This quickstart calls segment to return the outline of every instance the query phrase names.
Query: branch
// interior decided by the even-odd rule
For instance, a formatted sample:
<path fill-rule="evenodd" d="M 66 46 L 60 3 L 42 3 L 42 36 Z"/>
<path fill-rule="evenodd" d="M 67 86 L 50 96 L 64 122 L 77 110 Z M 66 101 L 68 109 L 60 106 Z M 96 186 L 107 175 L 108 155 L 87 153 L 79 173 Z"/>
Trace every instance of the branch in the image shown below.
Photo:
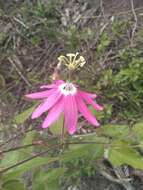
<path fill-rule="evenodd" d="M 32 86 L 30 83 L 22 73 L 15 63 L 14 60 L 13 60 L 9 57 L 8 59 L 9 61 L 13 66 L 17 72 L 26 84 L 30 87 Z"/>
<path fill-rule="evenodd" d="M 134 18 L 135 23 L 134 24 L 132 31 L 131 38 L 131 45 L 133 45 L 133 40 L 137 27 L 137 21 L 138 23 L 137 17 L 134 6 L 134 2 L 133 1 L 135 0 L 130 0 L 131 2 L 131 7 Z"/>
<path fill-rule="evenodd" d="M 27 148 L 36 144 L 28 144 L 26 145 L 20 146 L 13 148 L 8 149 L 3 151 L 0 151 L 0 154 L 7 153 L 13 151 L 15 151 L 21 149 Z"/>
<path fill-rule="evenodd" d="M 58 144 L 50 146 L 48 150 L 35 154 L 35 155 L 25 159 L 15 164 L 4 169 L 0 171 L 0 174 L 2 174 L 8 171 L 9 170 L 21 165 L 31 160 L 43 155 L 51 150 L 51 148 L 54 148 L 62 146 L 60 145 L 62 144 Z"/>
<path fill-rule="evenodd" d="M 41 145 L 48 146 L 49 148 L 49 149 L 45 151 L 35 154 L 35 155 L 21 161 L 15 164 L 4 169 L 0 171 L 0 174 L 2 174 L 6 172 L 11 169 L 23 164 L 33 159 L 43 155 L 51 150 L 51 148 L 64 147 L 64 145 L 82 144 L 106 144 L 106 145 L 110 143 L 105 143 L 93 141 L 92 142 L 88 141 L 81 141 L 83 142 L 78 141 L 76 142 L 66 143 L 58 144 L 50 146 L 49 145 L 44 143 L 44 144 Z M 29 144 L 27 145 L 26 145 L 19 147 L 3 151 L 4 152 L 6 152 L 4 153 L 14 150 L 12 151 L 17 150 L 22 148 L 26 148 L 30 146 L 34 145 L 36 144 Z M 104 171 L 103 170 L 102 175 L 106 175 L 106 176 L 109 180 L 110 177 L 110 180 L 114 180 L 114 182 L 120 183 L 122 182 L 118 179 L 111 179 L 111 176 L 107 175 Z M 124 181 L 123 178 L 122 181 Z M 134 147 L 133 145 L 132 147 Z"/>
<path fill-rule="evenodd" d="M 0 154 L 7 153 L 12 151 L 16 151 L 18 150 L 27 148 L 31 146 L 40 146 L 49 147 L 49 145 L 43 141 L 42 140 L 38 141 L 40 140 L 36 141 L 33 141 L 33 143 L 25 145 L 14 147 L 16 148 L 11 148 L 6 150 L 0 151 Z M 107 145 L 111 145 L 111 143 L 110 142 L 106 142 L 92 141 L 83 141 L 69 142 L 67 143 L 62 141 L 62 144 L 65 145 L 69 145 L 84 144 L 98 144 Z M 131 145 L 127 147 L 134 148 L 138 148 L 143 147 L 143 145 L 141 144 L 139 145 Z M 122 147 L 117 146 L 113 146 L 112 144 L 112 147 L 116 148 L 117 149 Z"/>
<path fill-rule="evenodd" d="M 94 19 L 98 18 L 102 17 L 100 18 L 105 17 L 109 17 L 112 15 L 108 14 L 103 14 L 105 15 L 91 16 L 87 16 L 81 17 L 81 19 L 85 19 L 89 18 Z M 133 10 L 130 10 L 126 11 L 122 11 L 114 15 L 117 16 L 118 16 L 126 14 L 130 14 L 132 11 Z M 133 9 L 137 11 L 138 10 L 142 10 L 143 9 L 143 5 L 142 7 L 135 8 Z"/>

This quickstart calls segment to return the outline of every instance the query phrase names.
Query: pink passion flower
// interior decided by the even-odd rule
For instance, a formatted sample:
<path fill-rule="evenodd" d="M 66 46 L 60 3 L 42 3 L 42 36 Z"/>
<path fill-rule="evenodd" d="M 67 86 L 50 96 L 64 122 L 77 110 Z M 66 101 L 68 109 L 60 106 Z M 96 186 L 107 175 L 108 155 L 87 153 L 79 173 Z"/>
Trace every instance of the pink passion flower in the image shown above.
<path fill-rule="evenodd" d="M 42 125 L 42 128 L 46 128 L 48 127 L 54 122 L 58 119 L 62 112 L 64 115 L 64 124 L 67 129 L 69 133 L 70 134 L 74 134 L 76 131 L 77 127 L 78 113 L 82 113 L 80 114 L 91 124 L 97 127 L 101 126 L 100 125 L 97 120 L 92 114 L 89 109 L 88 110 L 87 104 L 91 105 L 95 110 L 99 111 L 103 110 L 103 107 L 97 104 L 94 100 L 95 97 L 96 99 L 96 94 L 92 94 L 81 90 L 74 84 L 70 82 L 65 82 L 61 80 L 59 80 L 50 85 L 46 85 L 39 87 L 42 89 L 46 89 L 43 91 L 30 94 L 27 94 L 26 97 L 32 99 L 43 99 L 42 103 L 38 106 L 32 114 L 32 119 L 34 119 L 40 117 L 43 113 L 48 111 L 48 114 L 44 121 Z"/>

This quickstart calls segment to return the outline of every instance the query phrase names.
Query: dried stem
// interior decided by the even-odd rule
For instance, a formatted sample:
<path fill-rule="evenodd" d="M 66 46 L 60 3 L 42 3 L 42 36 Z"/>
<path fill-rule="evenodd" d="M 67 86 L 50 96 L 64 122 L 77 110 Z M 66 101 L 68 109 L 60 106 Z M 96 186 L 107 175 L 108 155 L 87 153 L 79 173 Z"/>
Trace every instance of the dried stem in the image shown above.
<path fill-rule="evenodd" d="M 12 58 L 11 60 L 10 56 L 8 59 L 9 61 L 13 66 L 17 72 L 26 84 L 30 87 L 32 86 L 30 83 L 22 73 L 13 60 Z"/>
<path fill-rule="evenodd" d="M 137 17 L 134 6 L 134 0 L 130 0 L 131 4 L 131 7 L 134 18 L 134 22 L 135 20 L 134 25 L 132 30 L 131 39 L 131 45 L 133 45 L 133 40 L 137 27 L 137 21 L 138 23 Z"/>
<path fill-rule="evenodd" d="M 109 17 L 112 15 L 108 14 L 103 14 L 105 15 L 91 16 L 84 16 L 79 18 L 84 19 L 90 18 L 93 19 L 91 18 L 95 19 L 98 18 L 102 17 L 100 18 L 105 17 Z M 128 10 L 126 11 L 122 11 L 118 13 L 114 14 L 117 16 L 124 15 L 124 14 L 128 14 L 132 13 L 132 10 Z M 143 5 L 142 7 L 134 8 L 135 11 L 140 10 L 142 10 L 143 9 Z"/>

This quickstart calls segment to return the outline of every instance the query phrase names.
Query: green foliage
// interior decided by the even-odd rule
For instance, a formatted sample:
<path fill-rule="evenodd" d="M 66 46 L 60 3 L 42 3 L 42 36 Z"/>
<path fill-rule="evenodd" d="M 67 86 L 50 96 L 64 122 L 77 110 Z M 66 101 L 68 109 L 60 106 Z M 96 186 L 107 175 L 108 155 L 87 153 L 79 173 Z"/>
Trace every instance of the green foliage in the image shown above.
<path fill-rule="evenodd" d="M 29 131 L 22 140 L 21 144 L 23 145 L 23 146 L 28 144 L 32 144 L 34 141 L 35 140 L 39 138 L 37 133 L 34 129 L 33 131 Z M 29 147 L 25 149 L 25 150 L 20 152 L 19 150 L 20 154 L 19 155 L 19 160 L 21 160 L 28 157 L 29 156 L 33 153 L 34 149 L 34 147 L 33 146 L 29 146 Z"/>
<path fill-rule="evenodd" d="M 37 102 L 35 105 L 27 109 L 21 113 L 15 116 L 14 118 L 14 122 L 16 122 L 16 124 L 21 124 L 25 122 L 30 116 L 34 110 L 37 105 Z"/>
<path fill-rule="evenodd" d="M 121 39 L 121 38 L 123 35 L 123 31 L 125 28 L 125 23 L 119 20 L 117 20 L 113 22 L 111 26 L 111 29 L 114 36 L 120 39 Z"/>
<path fill-rule="evenodd" d="M 89 108 L 93 115 L 100 121 L 104 124 L 105 124 L 109 122 L 112 115 L 112 104 L 104 104 L 104 108 L 103 111 L 97 111 L 91 106 L 89 106 Z"/>
<path fill-rule="evenodd" d="M 25 190 L 24 184 L 20 181 L 16 179 L 14 180 L 10 180 L 6 182 L 3 184 L 2 185 L 2 190 L 13 190 L 17 189 L 20 190 Z"/>
<path fill-rule="evenodd" d="M 62 159 L 63 162 L 69 162 L 71 159 L 74 163 L 75 160 L 73 160 L 78 158 L 81 159 L 87 158 L 85 159 L 96 159 L 102 156 L 103 154 L 103 148 L 102 144 L 97 144 L 93 143 L 89 144 L 82 144 L 82 140 L 81 142 L 81 145 L 71 145 L 70 149 L 65 153 L 63 154 Z"/>
<path fill-rule="evenodd" d="M 97 129 L 98 136 L 99 135 L 103 135 L 109 137 L 116 138 L 114 139 L 118 138 L 122 138 L 123 139 L 128 136 L 129 132 L 129 127 L 126 125 L 119 125 L 115 124 L 117 125 L 105 125 L 101 127 L 103 128 Z"/>
<path fill-rule="evenodd" d="M 52 190 L 56 190 L 60 189 L 60 179 L 64 172 L 64 169 L 62 168 L 54 168 L 49 171 L 40 170 L 40 172 L 36 173 L 36 177 L 35 175 L 33 181 L 33 186 L 34 190 L 47 190 L 45 189 Z"/>
<path fill-rule="evenodd" d="M 40 0 L 38 0 L 35 4 L 31 5 L 27 3 L 25 3 L 25 7 L 24 5 L 21 10 L 22 18 L 22 22 L 25 23 L 25 27 L 22 28 L 23 35 L 34 45 L 38 44 L 43 38 L 48 37 L 48 39 L 53 41 L 53 40 L 57 39 L 60 32 L 57 28 L 57 25 L 59 25 L 59 14 L 56 8 L 56 6 L 61 2 L 55 1 L 49 1 L 46 3 L 45 3 Z"/>
<path fill-rule="evenodd" d="M 60 135 L 61 134 L 64 122 L 64 118 L 62 114 L 57 121 L 53 124 L 50 126 L 50 130 L 53 134 Z M 63 132 L 64 132 L 64 131 L 63 130 Z"/>
<path fill-rule="evenodd" d="M 96 169 L 95 161 L 98 159 L 102 158 L 104 150 L 104 149 L 102 144 L 92 144 L 92 142 L 91 140 L 91 144 L 82 144 L 82 140 L 80 145 L 71 145 L 69 150 L 65 153 L 63 154 L 62 159 L 63 166 L 65 167 L 64 179 L 63 184 L 65 180 L 66 182 L 66 184 L 69 185 L 80 185 L 81 180 L 82 178 L 94 176 Z"/>
<path fill-rule="evenodd" d="M 89 28 L 84 28 L 84 30 L 80 30 L 74 25 L 72 25 L 72 27 L 71 25 L 65 35 L 66 39 L 67 37 L 66 44 L 71 50 L 73 50 L 81 45 L 82 45 L 83 42 L 92 38 L 93 36 L 93 31 Z"/>
<path fill-rule="evenodd" d="M 33 12 L 35 15 L 36 16 L 41 17 L 45 17 L 46 15 L 46 8 L 44 4 L 45 3 L 40 0 L 38 0 L 37 3 L 34 8 Z"/>
<path fill-rule="evenodd" d="M 133 168 L 142 169 L 143 169 L 143 158 L 136 150 L 132 148 L 128 142 L 120 141 L 115 141 L 109 149 L 109 157 L 108 157 L 112 164 L 116 166 L 120 166 L 124 164 L 126 164 L 132 166 Z"/>
<path fill-rule="evenodd" d="M 0 168 L 3 169 L 6 167 L 8 167 L 12 165 L 12 164 L 17 162 L 19 159 L 19 152 L 8 152 L 4 157 L 4 159 L 0 160 Z"/>
<path fill-rule="evenodd" d="M 39 157 L 35 158 L 30 160 L 31 161 L 26 162 L 20 166 L 18 166 L 12 170 L 12 169 L 8 171 L 4 177 L 5 181 L 10 179 L 14 179 L 19 177 L 26 172 L 34 169 L 47 164 L 54 162 L 56 159 L 57 161 L 57 158 L 45 157 Z"/>
<path fill-rule="evenodd" d="M 142 76 L 143 70 L 143 61 L 141 52 L 135 48 L 127 48 L 119 52 L 119 54 L 120 60 L 122 64 L 122 69 L 118 71 L 114 72 L 110 69 L 106 71 L 103 72 L 102 78 L 98 81 L 97 86 L 99 88 L 103 90 L 104 92 L 104 96 L 106 96 L 106 99 L 114 101 L 113 106 L 115 111 L 117 111 L 116 116 L 117 114 L 119 119 L 120 118 L 125 119 L 129 121 L 134 120 L 137 118 L 141 117 L 142 113 L 143 103 L 142 99 L 143 93 L 143 74 Z"/>
<path fill-rule="evenodd" d="M 139 143 L 142 148 L 143 144 L 143 121 L 139 121 L 141 122 L 136 123 L 134 127 L 133 125 L 132 132 L 134 133 L 135 141 Z"/>
<path fill-rule="evenodd" d="M 96 52 L 98 56 L 100 56 L 104 53 L 106 49 L 109 45 L 111 41 L 109 35 L 105 32 L 103 32 L 100 38 L 100 42 L 97 48 L 97 52 Z"/>
<path fill-rule="evenodd" d="M 143 130 L 142 120 L 130 129 L 127 125 L 104 125 L 100 128 L 95 131 L 97 132 L 90 135 L 83 135 L 80 137 L 72 137 L 68 139 L 69 144 L 64 151 L 60 148 L 53 148 L 52 152 L 56 151 L 57 153 L 51 157 L 50 154 L 46 156 L 40 156 L 27 161 L 20 165 L 10 169 L 3 175 L 3 184 L 8 184 L 14 181 L 14 183 L 19 183 L 14 179 L 19 180 L 24 173 L 29 171 L 33 173 L 33 188 L 36 190 L 46 189 L 57 190 L 63 186 L 67 187 L 71 185 L 75 185 L 80 186 L 82 180 L 86 177 L 91 177 L 95 175 L 96 170 L 98 170 L 98 160 L 102 160 L 104 156 L 115 166 L 120 166 L 125 164 L 137 169 L 143 168 L 143 159 L 141 155 L 136 148 L 141 148 L 142 138 L 141 131 Z M 2 170 L 16 163 L 17 163 L 28 155 L 28 150 L 23 152 L 22 151 L 18 151 L 11 153 L 7 153 L 5 159 L 2 159 L 0 166 Z M 23 140 L 22 144 L 25 145 L 32 142 L 35 137 L 35 133 L 31 131 Z M 49 165 L 48 169 L 45 168 L 44 165 Z M 29 153 L 35 150 L 32 148 Z M 56 164 L 51 167 L 51 163 Z M 21 187 L 19 188 L 24 188 L 20 182 Z"/>
<path fill-rule="evenodd" d="M 69 185 L 80 185 L 82 178 L 86 178 L 94 176 L 96 170 L 98 170 L 98 162 L 105 158 L 115 166 L 128 165 L 137 169 L 143 169 L 143 159 L 141 154 L 143 145 L 143 122 L 136 123 L 137 119 L 142 118 L 143 102 L 143 57 L 142 59 L 143 32 L 138 28 L 139 32 L 135 35 L 134 46 L 130 46 L 130 42 L 128 33 L 130 25 L 129 21 L 122 21 L 118 20 L 110 21 L 108 25 L 103 28 L 99 22 L 100 29 L 95 32 L 96 27 L 90 25 L 90 21 L 86 27 L 81 25 L 71 23 L 66 27 L 61 24 L 61 15 L 60 11 L 63 11 L 63 6 L 58 11 L 57 6 L 62 2 L 50 0 L 45 3 L 41 0 L 25 2 L 10 16 L 5 15 L 1 25 L 2 31 L 0 37 L 1 52 L 5 53 L 1 55 L 2 65 L 0 72 L 0 87 L 7 90 L 2 92 L 7 98 L 9 102 L 15 98 L 20 106 L 22 101 L 18 102 L 26 87 L 24 78 L 33 84 L 35 83 L 39 85 L 42 81 L 47 82 L 47 76 L 51 71 L 47 74 L 46 68 L 51 69 L 45 64 L 48 56 L 48 63 L 52 67 L 51 63 L 56 63 L 54 57 L 62 48 L 62 51 L 81 51 L 87 55 L 87 63 L 84 70 L 84 74 L 81 76 L 86 78 L 77 83 L 91 91 L 96 91 L 103 97 L 98 101 L 104 103 L 104 110 L 101 112 L 97 112 L 91 108 L 92 112 L 102 124 L 102 127 L 96 130 L 96 134 L 88 135 L 79 135 L 80 137 L 72 137 L 68 139 L 70 144 L 64 147 L 65 151 L 60 147 L 54 148 L 46 155 L 36 157 L 10 169 L 2 175 L 2 190 L 12 190 L 16 187 L 20 190 L 25 189 L 20 177 L 27 173 L 32 175 L 32 188 L 36 190 L 58 190 L 65 185 L 67 190 Z M 50 144 L 56 144 L 60 140 L 50 140 L 49 136 L 44 139 L 42 135 L 40 136 L 37 131 L 32 131 L 27 133 L 19 140 L 16 143 L 23 146 L 32 143 L 36 140 L 43 140 L 47 146 L 33 146 L 15 151 L 8 152 L 1 155 L 0 168 L 2 170 L 12 166 L 30 157 L 43 150 L 48 149 Z M 16 116 L 12 121 L 18 125 L 24 124 L 34 110 L 36 105 L 34 105 Z M 60 134 L 63 123 L 62 117 L 49 129 L 56 137 Z M 19 76 L 13 65 L 9 65 L 9 60 L 4 58 L 14 57 L 13 54 L 19 56 L 22 63 L 14 62 L 23 75 Z M 2 124 L 1 134 L 7 128 Z M 42 77 L 45 69 L 46 77 Z M 14 85 L 13 90 L 8 90 Z M 110 121 L 117 124 L 109 124 Z M 128 122 L 133 125 L 127 125 Z M 0 16 L 4 14 L 0 12 Z M 45 132 L 44 137 L 47 137 Z"/>

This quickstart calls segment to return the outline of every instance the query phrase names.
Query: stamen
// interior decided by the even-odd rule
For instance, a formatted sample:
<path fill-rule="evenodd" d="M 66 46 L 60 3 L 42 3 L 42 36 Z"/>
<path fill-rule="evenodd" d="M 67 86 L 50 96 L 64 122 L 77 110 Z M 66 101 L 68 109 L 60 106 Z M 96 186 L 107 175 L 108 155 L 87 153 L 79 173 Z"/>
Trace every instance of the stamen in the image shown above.
<path fill-rule="evenodd" d="M 58 58 L 60 64 L 64 64 L 69 70 L 74 70 L 80 68 L 78 67 L 83 67 L 86 62 L 84 57 L 82 56 L 78 57 L 79 53 L 74 54 L 70 53 L 65 56 L 62 55 L 59 57 Z"/>

